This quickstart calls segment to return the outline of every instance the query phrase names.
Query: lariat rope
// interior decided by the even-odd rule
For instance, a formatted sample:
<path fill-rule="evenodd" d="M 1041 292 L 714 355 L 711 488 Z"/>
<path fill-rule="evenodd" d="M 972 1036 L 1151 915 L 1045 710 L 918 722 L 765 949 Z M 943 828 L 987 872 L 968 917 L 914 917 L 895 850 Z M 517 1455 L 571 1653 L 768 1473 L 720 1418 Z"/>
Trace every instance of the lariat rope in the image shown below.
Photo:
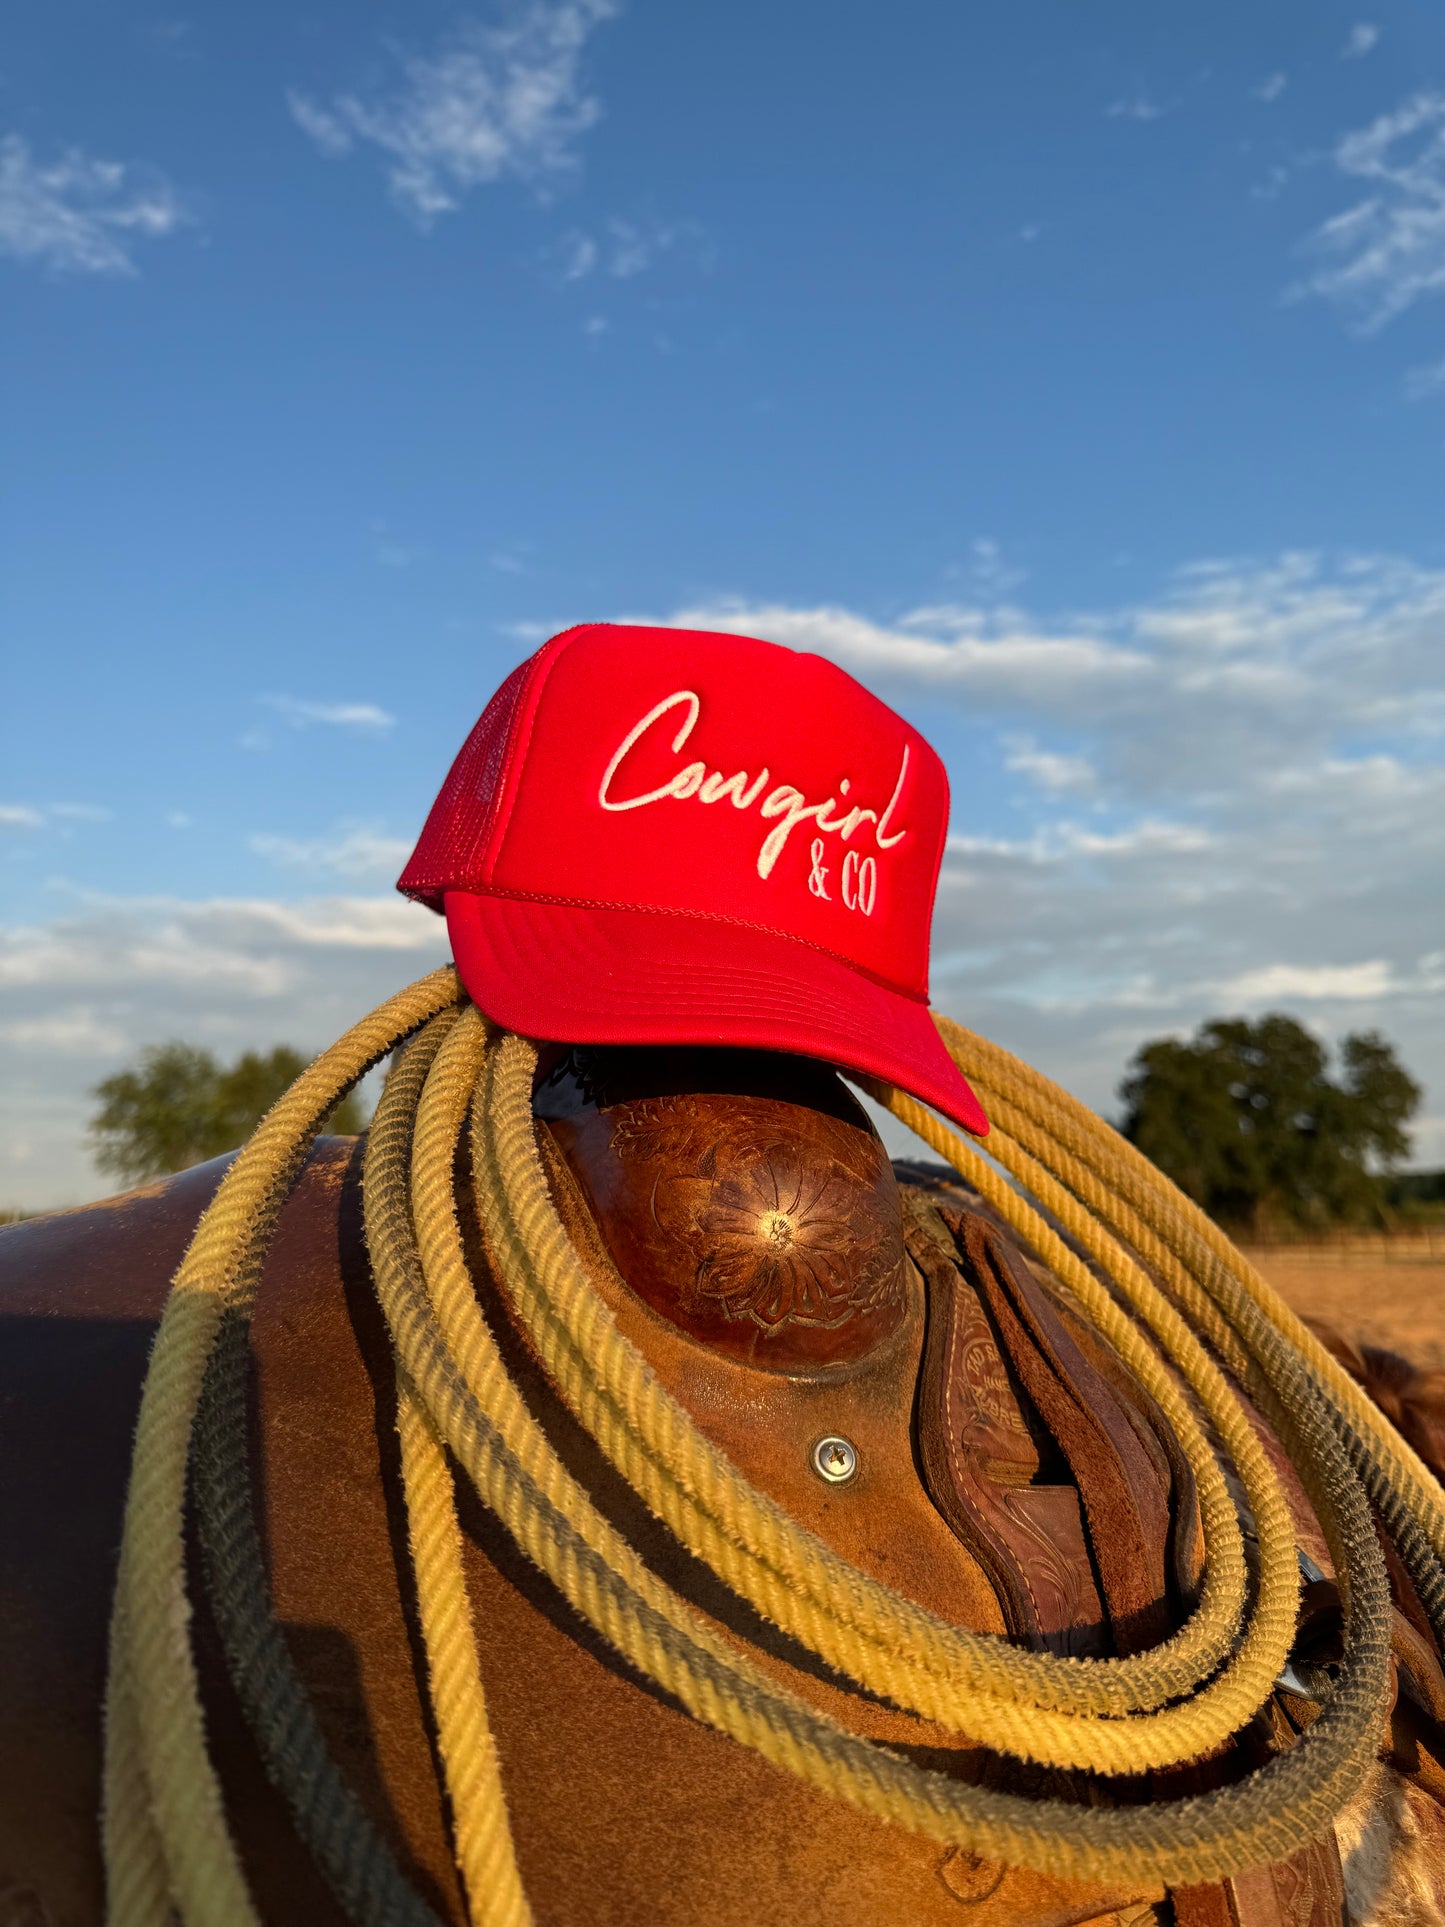
<path fill-rule="evenodd" d="M 1325 1829 L 1361 1787 L 1374 1759 L 1386 1699 L 1391 1604 L 1369 1504 L 1373 1500 L 1440 1634 L 1445 1630 L 1445 1493 L 1409 1447 L 1209 1221 L 1093 1113 L 994 1045 L 940 1018 L 941 1036 L 993 1119 L 988 1151 L 1095 1261 L 1108 1287 L 992 1164 L 908 1096 L 869 1082 L 866 1087 L 962 1173 L 1040 1255 L 1163 1410 L 1198 1483 L 1206 1562 L 1199 1604 L 1184 1627 L 1155 1650 L 1121 1659 L 1063 1660 L 959 1629 L 853 1567 L 748 1483 L 705 1437 L 618 1328 L 561 1226 L 541 1167 L 531 1109 L 535 1046 L 491 1027 L 462 997 L 449 967 L 392 998 L 311 1065 L 262 1123 L 227 1173 L 184 1258 L 163 1316 L 141 1402 L 113 1619 L 106 1722 L 105 1855 L 114 1926 L 252 1927 L 256 1920 L 205 1739 L 184 1574 L 184 1510 L 191 1464 L 218 1627 L 266 1764 L 349 1918 L 364 1924 L 425 1920 L 428 1910 L 390 1883 L 393 1866 L 323 1748 L 273 1621 L 255 1534 L 225 1481 L 244 1425 L 244 1341 L 277 1213 L 325 1116 L 371 1065 L 401 1045 L 369 1131 L 363 1183 L 367 1247 L 395 1351 L 403 1481 L 429 1684 L 456 1851 L 473 1923 L 517 1927 L 528 1921 L 484 1699 L 455 1509 L 457 1468 L 574 1608 L 633 1666 L 704 1722 L 859 1809 L 992 1859 L 1067 1878 L 1190 1885 L 1287 1857 Z M 1246 1411 L 1194 1328 L 1240 1378 L 1284 1441 L 1324 1529 L 1343 1595 L 1343 1660 L 1327 1704 L 1295 1745 L 1237 1784 L 1185 1800 L 1114 1809 L 1027 1798 L 959 1782 L 849 1732 L 777 1682 L 644 1563 L 563 1465 L 511 1378 L 480 1308 L 463 1250 L 455 1189 L 459 1147 L 469 1122 L 473 1190 L 498 1288 L 572 1412 L 655 1515 L 735 1592 L 853 1683 L 968 1740 L 1040 1765 L 1127 1776 L 1193 1759 L 1221 1744 L 1267 1702 L 1295 1634 L 1298 1576 L 1289 1504 Z M 1229 1461 L 1253 1518 L 1259 1574 L 1251 1589 L 1223 1460 Z"/>

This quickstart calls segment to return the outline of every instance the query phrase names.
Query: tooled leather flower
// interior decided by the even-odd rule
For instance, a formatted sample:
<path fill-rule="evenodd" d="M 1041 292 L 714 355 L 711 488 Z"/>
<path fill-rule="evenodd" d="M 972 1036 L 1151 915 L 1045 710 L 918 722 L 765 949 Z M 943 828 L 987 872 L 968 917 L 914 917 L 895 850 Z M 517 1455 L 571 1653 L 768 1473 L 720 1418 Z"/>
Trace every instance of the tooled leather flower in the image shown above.
<path fill-rule="evenodd" d="M 654 1166 L 650 1213 L 671 1265 L 690 1258 L 687 1298 L 691 1312 L 755 1325 L 767 1338 L 797 1324 L 835 1330 L 855 1315 L 897 1301 L 905 1288 L 903 1246 L 896 1206 L 878 1181 L 887 1170 L 880 1145 L 851 1125 L 815 1113 L 803 1145 L 790 1141 L 796 1126 L 773 1102 L 738 1100 L 722 1129 L 687 1099 L 663 1098 L 619 1105 L 609 1111 L 611 1149 L 626 1163 Z"/>
<path fill-rule="evenodd" d="M 717 1180 L 706 1211 L 708 1249 L 698 1265 L 694 1283 L 700 1299 L 714 1301 L 731 1318 L 750 1318 L 767 1330 L 791 1322 L 829 1326 L 839 1324 L 860 1308 L 856 1285 L 871 1253 L 860 1252 L 855 1191 L 829 1173 L 805 1173 L 786 1146 L 772 1145 L 742 1156 Z"/>

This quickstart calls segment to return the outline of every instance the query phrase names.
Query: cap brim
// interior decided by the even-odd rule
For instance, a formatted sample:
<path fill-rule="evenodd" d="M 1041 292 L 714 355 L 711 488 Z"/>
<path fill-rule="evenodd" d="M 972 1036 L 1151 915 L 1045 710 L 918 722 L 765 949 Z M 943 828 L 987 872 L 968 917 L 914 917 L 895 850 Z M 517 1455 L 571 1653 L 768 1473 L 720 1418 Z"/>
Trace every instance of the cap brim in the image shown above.
<path fill-rule="evenodd" d="M 443 899 L 456 965 L 472 1001 L 494 1022 L 534 1039 L 575 1043 L 714 1045 L 767 1049 L 814 1057 L 895 1085 L 980 1137 L 990 1128 L 980 1104 L 948 1055 L 926 1003 L 879 984 L 827 952 L 756 927 L 689 915 L 565 904 L 454 890 Z"/>

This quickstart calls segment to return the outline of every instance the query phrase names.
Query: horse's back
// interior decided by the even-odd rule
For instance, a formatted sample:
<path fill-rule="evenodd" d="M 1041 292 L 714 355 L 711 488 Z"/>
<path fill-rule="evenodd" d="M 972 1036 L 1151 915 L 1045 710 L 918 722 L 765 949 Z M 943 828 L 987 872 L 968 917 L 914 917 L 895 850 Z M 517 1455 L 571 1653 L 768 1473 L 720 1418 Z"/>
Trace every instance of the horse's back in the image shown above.
<path fill-rule="evenodd" d="M 101 1204 L 0 1229 L 0 1694 L 0 1900 L 57 1924 L 99 1921 L 103 1908 L 99 1821 L 108 1631 L 134 1430 L 149 1353 L 174 1272 L 229 1160 L 221 1159 Z M 369 1292 L 356 1208 L 347 1198 L 352 1141 L 322 1140 L 285 1208 L 267 1274 L 275 1366 L 299 1351 L 314 1389 L 298 1406 L 284 1384 L 270 1403 L 281 1425 L 341 1424 L 353 1446 L 371 1436 L 374 1401 L 346 1308 L 357 1291 Z M 263 1918 L 323 1922 L 340 1919 L 253 1762 L 204 1610 L 196 1626 L 209 1729 L 224 1778 L 232 1784 L 256 1845 Z M 360 1673 L 354 1646 L 320 1628 L 295 1627 L 308 1680 L 325 1715 L 328 1690 L 339 1734 L 327 1733 L 335 1749 L 355 1756 L 359 1793 L 378 1780 L 369 1733 L 356 1731 Z M 401 1670 L 412 1701 L 408 1632 L 398 1603 L 394 1613 L 401 1665 L 378 1668 L 393 1692 Z M 390 1568 L 389 1521 L 379 1496 L 371 1520 L 382 1572 Z M 451 1880 L 440 1815 L 432 1813 L 432 1847 L 443 1889 Z M 430 1779 L 428 1742 L 418 1714 L 408 1765 Z M 354 1515 L 361 1481 L 352 1477 L 342 1498 Z M 327 1563 L 325 1531 L 305 1555 Z M 377 1818 L 390 1826 L 393 1806 L 383 1790 Z M 432 1808 L 413 1798 L 420 1834 Z M 376 1592 L 364 1569 L 355 1575 L 364 1597 Z"/>
<path fill-rule="evenodd" d="M 90 1208 L 27 1220 L 0 1230 L 0 1617 L 0 1892 L 31 1889 L 57 1923 L 96 1919 L 101 1906 L 96 1822 L 100 1791 L 100 1706 L 104 1690 L 108 1621 L 134 1425 L 150 1346 L 173 1272 L 226 1164 L 221 1160 Z"/>
<path fill-rule="evenodd" d="M 461 1485 L 464 1554 L 481 1666 L 524 1883 L 538 1921 L 612 1927 L 654 1918 L 725 1927 L 783 1918 L 800 1927 L 943 1927 L 966 1914 L 976 1927 L 1065 1927 L 1108 1916 L 1124 1897 L 974 1861 L 830 1800 L 700 1724 L 624 1666 L 524 1559 Z M 0 1229 L 0 1921 L 91 1923 L 104 1911 L 98 1825 L 108 1627 L 133 1435 L 149 1351 L 172 1276 L 226 1165 L 219 1161 L 105 1204 Z M 375 1828 L 441 1921 L 465 1922 L 426 1706 L 395 1437 L 394 1364 L 366 1259 L 356 1144 L 324 1139 L 313 1151 L 277 1226 L 251 1330 L 254 1477 L 274 1608 L 332 1754 Z M 902 1326 L 851 1364 L 781 1372 L 721 1354 L 658 1315 L 600 1267 L 598 1282 L 622 1328 L 746 1475 L 861 1566 L 962 1623 L 997 1632 L 1004 1624 L 981 1570 L 919 1480 L 909 1436 L 923 1361 L 925 1319 L 915 1279 Z M 261 1918 L 324 1927 L 343 1920 L 263 1771 L 230 1683 L 197 1558 L 188 1579 L 208 1741 Z M 481 1252 L 471 1251 L 477 1286 L 523 1388 L 594 1497 L 701 1606 L 814 1703 L 885 1742 L 934 1749 L 949 1738 L 804 1669 L 764 1623 L 737 1624 L 736 1603 L 703 1588 L 569 1420 L 532 1361 L 511 1340 Z M 808 1442 L 821 1430 L 853 1437 L 866 1473 L 833 1496 L 808 1469 Z M 1421 1876 L 1441 1855 L 1434 1807 L 1409 1854 Z M 1286 1916 L 1325 1919 L 1334 1887 Z"/>
<path fill-rule="evenodd" d="M 980 1927 L 1025 1919 L 1035 1927 L 1066 1927 L 1107 1911 L 1121 1896 L 982 1865 L 837 1804 L 700 1725 L 625 1669 L 520 1557 L 487 1513 L 464 1503 L 465 1554 L 482 1668 L 526 1887 L 538 1920 L 618 1924 L 654 1918 L 730 1927 L 776 1918 L 823 1927 L 952 1922 L 963 1904 Z M 221 1161 L 98 1207 L 27 1222 L 0 1233 L 0 1409 L 6 1470 L 0 1552 L 0 1897 L 27 1897 L 38 1921 L 97 1922 L 103 1908 L 98 1826 L 108 1625 L 132 1440 L 147 1358 L 171 1278 L 225 1165 Z M 334 1757 L 406 1872 L 442 1919 L 464 1922 L 417 1663 L 394 1432 L 392 1366 L 361 1235 L 358 1161 L 345 1140 L 318 1146 L 282 1214 L 252 1325 L 256 1429 L 254 1457 L 273 1603 Z M 264 1777 L 230 1686 L 195 1564 L 190 1585 L 208 1736 L 262 1919 L 321 1927 L 342 1919 Z M 898 1360 L 857 1392 L 857 1424 L 907 1429 L 915 1367 Z M 916 1521 L 967 1596 L 978 1590 L 979 1574 L 918 1490 Z M 831 1709 L 838 1692 L 820 1678 L 802 1686 Z M 908 1537 L 889 1507 L 880 1544 Z M 785 1381 L 763 1374 L 773 1399 L 796 1399 Z M 878 1707 L 864 1721 L 891 1728 L 899 1718 Z M 738 1401 L 730 1383 L 719 1387 L 719 1414 Z M 867 1525 L 856 1553 L 870 1564 Z"/>

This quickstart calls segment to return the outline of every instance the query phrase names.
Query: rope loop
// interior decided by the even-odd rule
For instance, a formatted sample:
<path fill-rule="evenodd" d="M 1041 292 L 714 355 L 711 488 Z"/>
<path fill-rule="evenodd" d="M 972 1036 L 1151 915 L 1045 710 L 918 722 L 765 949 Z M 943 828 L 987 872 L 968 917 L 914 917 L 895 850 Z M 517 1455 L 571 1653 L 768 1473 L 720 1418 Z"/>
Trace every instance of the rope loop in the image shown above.
<path fill-rule="evenodd" d="M 212 1356 L 241 1356 L 270 1231 L 321 1121 L 369 1065 L 411 1037 L 394 1061 L 367 1140 L 363 1187 L 367 1247 L 393 1346 L 410 1548 L 452 1832 L 473 1923 L 522 1927 L 531 1919 L 515 1859 L 465 1587 L 454 1478 L 462 1475 L 569 1603 L 622 1657 L 704 1722 L 798 1778 L 871 1814 L 988 1858 L 1069 1879 L 1197 1884 L 1290 1856 L 1331 1823 L 1371 1772 L 1387 1691 L 1391 1600 L 1370 1506 L 1374 1502 L 1438 1625 L 1445 1628 L 1445 1493 L 1385 1420 L 1203 1215 L 1090 1111 L 997 1047 L 940 1018 L 943 1040 L 993 1118 L 987 1158 L 906 1094 L 859 1079 L 1002 1213 L 1157 1402 L 1196 1478 L 1206 1553 L 1200 1601 L 1187 1623 L 1157 1649 L 1116 1660 L 1059 1660 L 956 1627 L 853 1566 L 749 1483 L 700 1430 L 618 1326 L 557 1216 L 538 1151 L 531 1106 L 536 1046 L 490 1027 L 444 970 L 400 993 L 319 1058 L 257 1129 L 201 1221 L 168 1300 L 142 1398 L 112 1630 L 106 1737 L 105 1842 L 110 1920 L 120 1926 L 254 1927 L 256 1919 L 206 1746 L 190 1632 L 181 1532 L 197 1405 Z M 512 1378 L 483 1313 L 464 1252 L 456 1180 L 468 1142 L 473 1196 L 498 1290 L 570 1410 L 653 1514 L 729 1587 L 854 1685 L 992 1750 L 1050 1767 L 1129 1776 L 1194 1759 L 1227 1741 L 1267 1702 L 1293 1641 L 1299 1581 L 1290 1505 L 1235 1383 L 1243 1384 L 1285 1443 L 1320 1519 L 1343 1588 L 1344 1654 L 1332 1698 L 1297 1744 L 1239 1783 L 1188 1799 L 1136 1807 L 1083 1806 L 962 1783 L 852 1733 L 758 1667 L 644 1561 L 567 1469 Z M 1230 1480 L 1242 1489 L 1258 1544 L 1257 1578 L 1250 1582 Z M 208 1505 L 219 1518 L 232 1498 L 212 1453 Z M 283 1783 L 304 1836 L 316 1798 Z M 384 1866 L 348 1835 L 337 1864 Z M 255 1642 L 277 1678 L 286 1667 L 261 1628 Z"/>

